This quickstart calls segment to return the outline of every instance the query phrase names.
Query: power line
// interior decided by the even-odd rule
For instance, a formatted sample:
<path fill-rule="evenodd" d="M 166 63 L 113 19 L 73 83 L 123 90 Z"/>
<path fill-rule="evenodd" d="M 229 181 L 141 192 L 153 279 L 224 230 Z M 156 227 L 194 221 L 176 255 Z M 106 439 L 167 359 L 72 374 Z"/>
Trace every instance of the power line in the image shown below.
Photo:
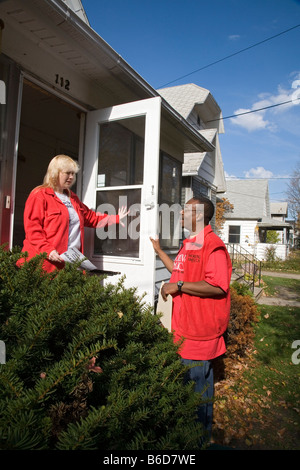
<path fill-rule="evenodd" d="M 224 117 L 219 118 L 212 120 L 206 121 L 208 122 L 212 122 L 220 120 L 223 120 L 236 117 L 243 115 L 257 112 L 263 110 L 279 106 L 290 103 L 295 101 L 300 100 L 300 97 L 292 100 L 290 100 L 276 104 L 257 109 L 244 112 Z"/>
<path fill-rule="evenodd" d="M 235 194 L 250 197 L 248 198 L 262 199 L 262 196 L 260 195 L 254 194 L 250 194 L 245 192 L 235 191 L 228 191 L 230 194 L 227 196 L 231 196 L 229 195 L 231 194 Z M 226 192 L 225 193 L 226 195 Z"/>
<path fill-rule="evenodd" d="M 230 58 L 257 46 L 289 32 L 299 27 L 300 27 L 300 23 L 288 29 L 270 37 L 256 43 L 243 49 L 242 49 L 223 58 L 215 61 L 202 67 L 182 76 L 167 83 L 157 88 L 162 88 L 168 85 L 187 77 L 191 75 L 207 68 Z"/>
<path fill-rule="evenodd" d="M 227 180 L 232 180 L 232 181 L 241 179 L 252 180 L 273 180 L 286 179 L 290 179 L 294 178 L 292 176 L 276 177 L 253 177 L 241 176 L 237 176 L 235 177 L 226 177 Z"/>

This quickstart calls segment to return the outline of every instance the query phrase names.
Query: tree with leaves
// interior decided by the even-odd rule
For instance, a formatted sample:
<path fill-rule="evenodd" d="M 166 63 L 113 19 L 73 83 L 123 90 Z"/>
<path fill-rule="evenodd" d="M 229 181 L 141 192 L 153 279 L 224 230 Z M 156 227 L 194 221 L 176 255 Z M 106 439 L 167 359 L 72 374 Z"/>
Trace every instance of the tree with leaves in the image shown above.
<path fill-rule="evenodd" d="M 288 185 L 287 194 L 288 199 L 289 207 L 295 219 L 299 218 L 300 212 L 300 160 L 297 165 L 293 172 L 293 174 Z"/>
<path fill-rule="evenodd" d="M 171 335 L 161 324 L 158 315 L 154 315 L 152 309 L 143 302 L 134 289 L 125 289 L 122 280 L 115 284 L 104 284 L 98 276 L 92 276 L 79 270 L 78 266 L 68 265 L 61 272 L 45 273 L 41 268 L 45 255 L 40 255 L 25 263 L 22 268 L 17 268 L 16 263 L 21 255 L 17 248 L 10 251 L 0 249 L 0 338 L 6 345 L 6 362 L 0 365 L 0 449 L 121 450 L 197 450 L 202 436 L 202 427 L 195 419 L 196 410 L 201 400 L 201 394 L 194 393 L 194 384 L 184 384 L 183 377 L 186 369 L 181 363 Z"/>
<path fill-rule="evenodd" d="M 288 185 L 287 194 L 288 201 L 289 205 L 289 210 L 292 216 L 295 221 L 294 235 L 295 241 L 295 245 L 299 250 L 300 246 L 300 160 L 295 169 Z"/>
<path fill-rule="evenodd" d="M 219 236 L 222 231 L 225 222 L 225 218 L 224 214 L 227 212 L 232 212 L 234 207 L 226 197 L 223 198 L 217 202 L 216 206 L 215 227 L 216 232 Z"/>

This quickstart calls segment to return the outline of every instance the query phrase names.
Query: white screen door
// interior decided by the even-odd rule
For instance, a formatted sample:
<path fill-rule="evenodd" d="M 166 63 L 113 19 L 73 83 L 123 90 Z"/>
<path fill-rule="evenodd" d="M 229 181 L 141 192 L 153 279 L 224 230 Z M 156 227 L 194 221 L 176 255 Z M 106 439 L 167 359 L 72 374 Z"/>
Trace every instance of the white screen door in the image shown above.
<path fill-rule="evenodd" d="M 126 276 L 125 287 L 137 287 L 139 293 L 146 293 L 146 300 L 153 305 L 155 272 L 155 254 L 148 236 L 155 236 L 157 229 L 157 214 L 160 134 L 161 98 L 153 98 L 89 112 L 87 116 L 83 176 L 83 203 L 101 213 L 117 214 L 120 207 L 125 206 L 131 211 L 125 222 L 125 227 L 115 225 L 98 229 L 86 229 L 85 254 L 101 271 L 112 273 L 119 273 Z M 113 283 L 117 275 L 108 280 Z"/>

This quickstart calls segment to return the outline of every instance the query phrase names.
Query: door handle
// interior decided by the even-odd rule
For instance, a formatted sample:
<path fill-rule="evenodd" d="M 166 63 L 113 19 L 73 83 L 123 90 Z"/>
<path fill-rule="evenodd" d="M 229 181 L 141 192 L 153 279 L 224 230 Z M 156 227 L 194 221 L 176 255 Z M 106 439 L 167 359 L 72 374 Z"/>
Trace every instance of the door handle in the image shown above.
<path fill-rule="evenodd" d="M 147 210 L 150 210 L 154 208 L 155 207 L 155 203 L 153 202 L 149 203 L 145 203 L 145 206 Z"/>

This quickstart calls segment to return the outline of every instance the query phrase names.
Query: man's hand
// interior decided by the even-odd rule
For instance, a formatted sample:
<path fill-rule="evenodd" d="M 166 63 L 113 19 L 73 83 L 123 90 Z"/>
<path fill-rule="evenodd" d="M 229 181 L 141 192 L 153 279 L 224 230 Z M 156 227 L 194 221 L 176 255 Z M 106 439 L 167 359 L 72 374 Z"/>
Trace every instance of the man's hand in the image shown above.
<path fill-rule="evenodd" d="M 152 243 L 154 250 L 161 260 L 170 273 L 171 271 L 172 273 L 173 265 L 173 261 L 162 249 L 160 245 L 159 238 L 152 239 L 154 238 L 150 237 L 149 238 Z"/>
<path fill-rule="evenodd" d="M 161 294 L 164 301 L 166 301 L 167 300 L 167 296 L 170 295 L 174 294 L 178 292 L 178 288 L 177 283 L 164 283 L 163 287 L 162 285 Z"/>
<path fill-rule="evenodd" d="M 154 239 L 151 237 L 150 236 L 150 241 L 151 241 L 155 252 L 158 254 L 161 250 L 160 243 L 158 238 Z"/>

